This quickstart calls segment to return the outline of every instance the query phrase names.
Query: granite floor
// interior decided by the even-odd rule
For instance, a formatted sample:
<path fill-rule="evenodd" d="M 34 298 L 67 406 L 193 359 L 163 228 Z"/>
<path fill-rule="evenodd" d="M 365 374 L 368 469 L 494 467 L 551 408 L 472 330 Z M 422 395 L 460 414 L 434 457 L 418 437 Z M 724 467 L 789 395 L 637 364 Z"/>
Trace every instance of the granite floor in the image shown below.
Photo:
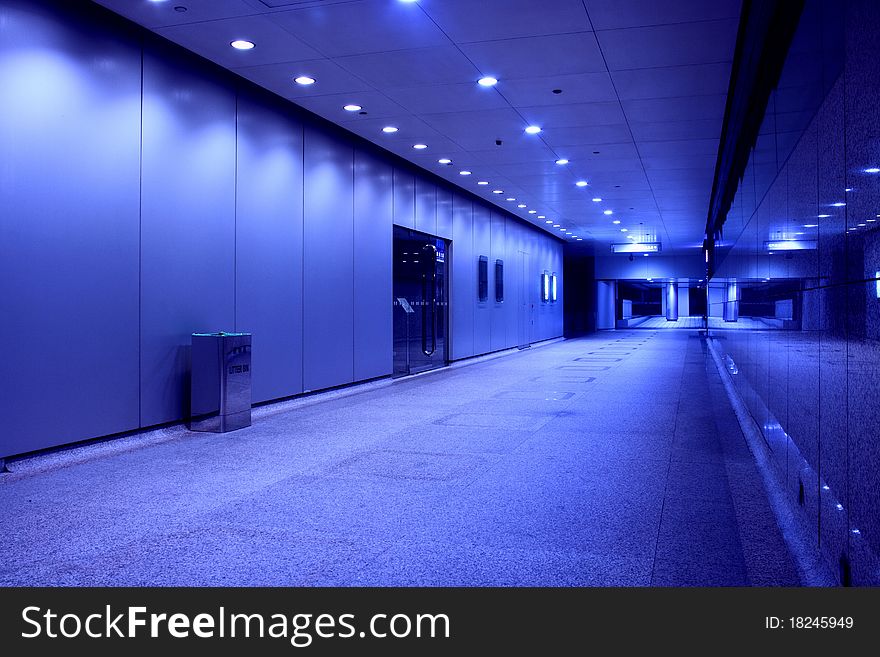
<path fill-rule="evenodd" d="M 798 585 L 799 579 L 765 497 L 760 479 L 713 364 L 697 331 L 616 331 L 547 345 L 464 366 L 356 389 L 355 393 L 259 408 L 253 427 L 224 435 L 197 434 L 171 428 L 163 439 L 51 465 L 10 464 L 13 472 L 0 475 L 0 585 L 675 585 Z"/>

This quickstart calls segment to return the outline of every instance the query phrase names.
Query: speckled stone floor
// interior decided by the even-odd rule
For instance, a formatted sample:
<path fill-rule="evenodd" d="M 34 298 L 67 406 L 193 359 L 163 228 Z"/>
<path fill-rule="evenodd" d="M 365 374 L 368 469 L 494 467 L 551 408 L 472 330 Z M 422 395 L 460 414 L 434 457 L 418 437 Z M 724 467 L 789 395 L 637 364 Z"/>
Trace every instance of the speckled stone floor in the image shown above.
<path fill-rule="evenodd" d="M 377 386 L 350 395 L 262 409 L 251 428 L 220 436 L 172 429 L 163 440 L 32 471 L 25 467 L 0 476 L 0 585 L 797 585 L 798 577 L 764 495 L 759 477 L 717 373 L 696 332 L 635 330 L 602 333 Z"/>

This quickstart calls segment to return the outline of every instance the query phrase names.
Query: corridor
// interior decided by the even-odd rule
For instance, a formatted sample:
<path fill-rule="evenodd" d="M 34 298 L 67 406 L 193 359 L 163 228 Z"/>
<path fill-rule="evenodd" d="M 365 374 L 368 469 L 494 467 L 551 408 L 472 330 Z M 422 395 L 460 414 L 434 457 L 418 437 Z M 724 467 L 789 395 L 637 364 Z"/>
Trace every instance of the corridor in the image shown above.
<path fill-rule="evenodd" d="M 796 585 L 801 582 L 764 495 L 762 484 L 716 369 L 697 331 L 633 331 L 604 332 L 580 339 L 554 342 L 403 379 L 384 381 L 255 409 L 253 426 L 227 435 L 194 434 L 177 425 L 150 434 L 8 464 L 12 472 L 0 476 L 4 512 L 0 518 L 0 585 L 427 585 L 605 586 L 690 585 Z"/>

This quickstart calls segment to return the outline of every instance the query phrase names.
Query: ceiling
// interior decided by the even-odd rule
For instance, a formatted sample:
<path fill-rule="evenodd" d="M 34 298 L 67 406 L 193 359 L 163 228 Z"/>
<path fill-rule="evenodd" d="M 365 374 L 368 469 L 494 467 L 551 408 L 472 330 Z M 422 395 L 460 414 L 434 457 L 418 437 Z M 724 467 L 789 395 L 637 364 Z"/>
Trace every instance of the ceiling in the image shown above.
<path fill-rule="evenodd" d="M 95 0 L 102 5 L 289 100 L 579 246 L 601 252 L 630 236 L 639 241 L 661 241 L 664 253 L 700 255 L 739 19 L 740 0 L 369 0 Z M 251 41 L 257 46 L 246 52 L 229 47 L 236 38 Z M 498 85 L 486 88 L 476 84 L 483 75 L 497 78 Z M 317 82 L 301 87 L 292 79 L 305 74 Z M 361 105 L 366 114 L 342 110 L 345 104 Z M 525 134 L 528 125 L 540 126 L 540 134 Z M 400 128 L 395 134 L 383 133 L 385 125 Z M 438 164 L 440 158 L 452 159 L 452 165 Z"/>

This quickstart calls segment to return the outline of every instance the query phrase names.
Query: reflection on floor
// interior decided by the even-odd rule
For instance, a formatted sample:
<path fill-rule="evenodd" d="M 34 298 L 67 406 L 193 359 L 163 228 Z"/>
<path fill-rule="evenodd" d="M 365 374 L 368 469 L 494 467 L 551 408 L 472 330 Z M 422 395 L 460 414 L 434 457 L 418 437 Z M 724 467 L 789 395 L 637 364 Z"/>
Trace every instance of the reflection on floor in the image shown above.
<path fill-rule="evenodd" d="M 681 316 L 678 320 L 672 321 L 667 320 L 664 316 L 652 316 L 639 323 L 636 328 L 643 329 L 675 329 L 679 328 L 690 329 L 700 329 L 704 328 L 702 316 Z"/>
<path fill-rule="evenodd" d="M 252 427 L 222 436 L 180 432 L 177 439 L 36 474 L 21 471 L 0 476 L 0 585 L 794 585 L 799 580 L 761 489 L 760 479 L 713 366 L 696 331 L 615 331 L 532 349 L 499 358 L 368 388 L 362 393 L 316 403 L 263 409 Z"/>
<path fill-rule="evenodd" d="M 780 330 L 782 327 L 782 321 L 774 318 L 756 318 L 740 316 L 735 322 L 727 322 L 719 317 L 709 317 L 709 326 L 711 329 L 734 330 Z"/>

